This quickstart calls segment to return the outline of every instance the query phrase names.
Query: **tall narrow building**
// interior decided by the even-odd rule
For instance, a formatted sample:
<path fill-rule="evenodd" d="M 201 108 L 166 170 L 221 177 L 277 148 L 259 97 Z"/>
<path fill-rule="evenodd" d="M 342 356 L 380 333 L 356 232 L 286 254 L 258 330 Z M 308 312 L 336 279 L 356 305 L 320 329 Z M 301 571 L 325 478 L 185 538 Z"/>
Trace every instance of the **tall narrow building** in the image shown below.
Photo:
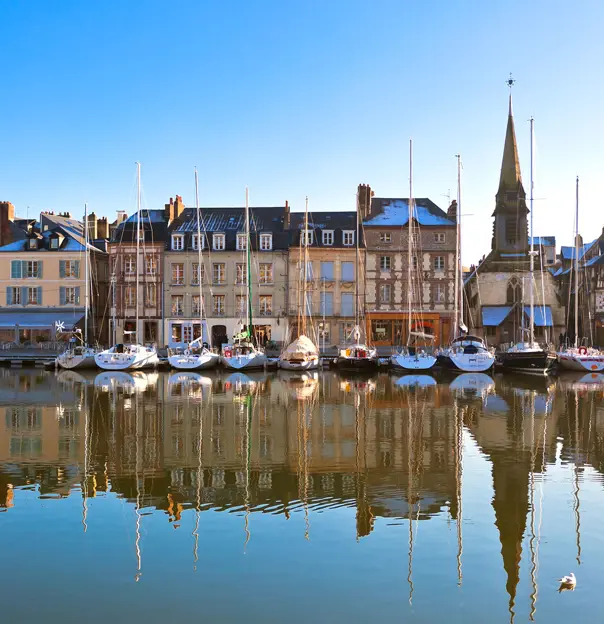
<path fill-rule="evenodd" d="M 527 198 L 522 179 L 512 106 L 512 99 L 510 94 L 508 117 L 498 189 L 495 198 L 491 250 L 465 281 L 465 291 L 466 321 L 472 333 L 481 335 L 493 346 L 527 340 L 525 329 L 529 327 L 529 275 L 530 247 Z M 548 270 L 541 271 L 541 260 L 538 254 L 543 250 L 542 245 L 536 245 L 535 270 L 533 283 L 535 295 L 534 323 L 536 341 L 554 343 L 565 322 L 565 310 L 557 293 L 556 281 Z"/>

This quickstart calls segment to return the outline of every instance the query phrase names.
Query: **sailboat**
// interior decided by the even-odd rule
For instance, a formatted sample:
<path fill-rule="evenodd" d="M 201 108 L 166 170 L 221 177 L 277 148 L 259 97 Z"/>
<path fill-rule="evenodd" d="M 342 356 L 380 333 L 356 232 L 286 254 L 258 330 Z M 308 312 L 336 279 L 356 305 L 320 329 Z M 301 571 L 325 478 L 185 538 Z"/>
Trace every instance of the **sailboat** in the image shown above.
<path fill-rule="evenodd" d="M 195 182 L 198 252 L 198 261 L 199 273 L 198 277 L 199 287 L 200 314 L 201 326 L 201 336 L 189 343 L 186 349 L 173 352 L 169 351 L 168 361 L 171 367 L 181 370 L 197 370 L 208 369 L 216 367 L 220 360 L 219 354 L 212 351 L 209 345 L 207 330 L 207 320 L 205 317 L 205 307 L 203 293 L 203 281 L 201 278 L 202 256 L 201 231 L 201 221 L 199 201 L 198 182 L 198 176 L 197 169 L 195 169 Z"/>
<path fill-rule="evenodd" d="M 234 336 L 233 344 L 223 344 L 221 361 L 227 368 L 237 370 L 247 370 L 257 368 L 264 368 L 267 363 L 268 359 L 263 350 L 256 347 L 253 336 L 252 301 L 251 256 L 250 223 L 249 211 L 249 193 L 246 187 L 245 212 L 246 240 L 247 291 L 247 322 L 240 332 Z"/>
<path fill-rule="evenodd" d="M 140 262 L 141 202 L 141 190 L 140 163 L 137 163 L 137 199 L 136 244 L 136 330 L 137 344 L 117 344 L 106 350 L 96 353 L 94 357 L 96 365 L 100 368 L 106 370 L 120 371 L 132 369 L 140 369 L 157 367 L 159 360 L 155 346 L 145 346 L 138 343 L 139 329 L 139 306 Z M 113 325 L 115 334 L 116 321 L 114 316 Z M 115 291 L 115 280 L 113 286 Z"/>
<path fill-rule="evenodd" d="M 355 324 L 349 337 L 354 340 L 353 344 L 347 345 L 341 345 L 338 351 L 337 365 L 341 370 L 356 371 L 372 371 L 377 369 L 379 362 L 377 351 L 375 348 L 360 342 L 363 333 L 360 325 L 359 300 L 360 260 L 359 235 L 360 231 L 359 202 L 359 198 L 357 193 L 356 220 L 356 269 L 354 310 L 355 318 Z"/>
<path fill-rule="evenodd" d="M 69 347 L 62 353 L 57 356 L 56 363 L 60 368 L 71 370 L 96 368 L 95 357 L 97 350 L 89 346 L 88 341 L 88 334 L 90 299 L 89 254 L 88 219 L 87 204 L 85 204 L 84 217 L 84 247 L 85 269 L 85 307 L 84 338 L 83 343 L 78 345 L 77 341 L 80 335 L 79 331 L 74 333 Z"/>
<path fill-rule="evenodd" d="M 457 204 L 456 227 L 456 257 L 454 295 L 454 331 L 459 332 L 457 337 L 453 339 L 449 347 L 441 351 L 437 359 L 438 363 L 444 367 L 465 372 L 487 372 L 493 367 L 495 359 L 493 352 L 489 350 L 485 342 L 482 338 L 467 333 L 467 328 L 463 321 L 463 274 L 461 270 L 461 226 L 460 222 L 461 214 L 460 208 L 461 204 L 461 157 L 457 154 Z"/>
<path fill-rule="evenodd" d="M 391 363 L 393 367 L 409 371 L 430 370 L 436 364 L 436 357 L 420 348 L 410 345 L 412 339 L 434 339 L 434 337 L 422 332 L 413 332 L 412 313 L 413 290 L 412 285 L 413 272 L 412 265 L 414 240 L 413 229 L 416 219 L 415 206 L 413 196 L 412 173 L 412 140 L 410 140 L 409 184 L 408 221 L 408 266 L 407 281 L 408 291 L 407 295 L 408 303 L 408 321 L 407 346 L 391 356 Z M 421 309 L 421 295 L 418 299 Z"/>
<path fill-rule="evenodd" d="M 302 254 L 302 236 L 300 243 L 300 270 L 302 274 L 299 279 L 298 288 L 301 293 L 297 325 L 298 337 L 285 348 L 279 357 L 278 364 L 280 368 L 287 370 L 313 370 L 318 368 L 320 360 L 318 346 L 306 335 L 308 306 L 307 296 L 308 258 L 308 198 L 306 198 L 304 223 L 304 254 Z"/>
<path fill-rule="evenodd" d="M 573 268 L 574 284 L 574 345 L 567 349 L 561 348 L 557 355 L 557 360 L 561 368 L 568 370 L 581 371 L 598 372 L 604 370 L 604 354 L 602 351 L 584 346 L 579 346 L 579 329 L 578 325 L 579 317 L 579 233 L 578 228 L 579 206 L 579 179 L 577 176 L 576 183 L 575 239 L 575 247 Z"/>
<path fill-rule="evenodd" d="M 530 236 L 529 267 L 529 291 L 530 303 L 528 328 L 522 328 L 523 332 L 528 333 L 528 342 L 523 340 L 513 345 L 507 350 L 499 354 L 499 360 L 503 369 L 536 374 L 545 374 L 555 364 L 556 358 L 548 350 L 544 349 L 535 341 L 534 328 L 534 310 L 535 306 L 534 297 L 534 258 L 537 253 L 534 249 L 533 220 L 534 178 L 533 150 L 534 146 L 534 121 L 531 117 L 530 124 L 530 176 Z"/>

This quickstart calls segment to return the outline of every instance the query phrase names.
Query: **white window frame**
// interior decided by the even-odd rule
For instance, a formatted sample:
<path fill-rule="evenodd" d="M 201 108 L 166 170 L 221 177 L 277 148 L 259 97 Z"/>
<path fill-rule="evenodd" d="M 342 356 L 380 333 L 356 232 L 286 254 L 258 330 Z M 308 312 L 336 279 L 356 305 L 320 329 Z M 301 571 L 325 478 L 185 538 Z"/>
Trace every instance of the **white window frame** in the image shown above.
<path fill-rule="evenodd" d="M 184 235 L 182 234 L 173 234 L 172 237 L 172 250 L 175 251 L 180 251 L 184 250 Z"/>
<path fill-rule="evenodd" d="M 30 238 L 28 247 L 30 250 L 33 249 L 38 249 L 38 239 L 34 238 Z"/>
<path fill-rule="evenodd" d="M 392 268 L 392 260 L 391 256 L 380 256 L 380 270 L 386 272 L 390 272 Z"/>
<path fill-rule="evenodd" d="M 144 298 L 145 306 L 150 308 L 157 306 L 157 289 L 155 283 L 146 283 L 145 286 Z M 150 293 L 153 293 L 153 297 L 149 297 Z"/>
<path fill-rule="evenodd" d="M 176 263 L 171 263 L 171 285 L 181 286 L 185 284 L 185 267 L 183 262 Z M 176 277 L 175 275 L 175 270 L 177 267 L 181 267 L 181 271 L 177 271 Z"/>
<path fill-rule="evenodd" d="M 22 301 L 21 300 L 21 288 L 19 287 L 10 287 L 12 291 L 11 305 L 21 305 Z"/>
<path fill-rule="evenodd" d="M 244 262 L 240 263 L 236 263 L 235 268 L 236 268 L 235 277 L 235 285 L 247 285 L 247 281 L 248 277 L 247 272 L 247 264 Z"/>
<path fill-rule="evenodd" d="M 240 251 L 245 251 L 246 249 L 247 238 L 246 234 L 238 233 L 236 239 L 236 249 Z"/>
<path fill-rule="evenodd" d="M 39 305 L 38 296 L 38 288 L 36 287 L 30 287 L 28 288 L 27 305 Z"/>
<path fill-rule="evenodd" d="M 184 295 L 172 295 L 171 304 L 171 316 L 173 317 L 180 318 L 184 316 Z"/>
<path fill-rule="evenodd" d="M 436 232 L 434 235 L 434 242 L 438 244 L 444 244 L 446 241 L 446 233 L 440 232 Z"/>
<path fill-rule="evenodd" d="M 135 307 L 136 303 L 136 288 L 134 284 L 126 284 L 124 291 L 124 307 L 129 308 Z M 131 296 L 128 294 L 131 293 Z"/>
<path fill-rule="evenodd" d="M 332 246 L 334 242 L 334 230 L 323 230 L 322 233 L 322 244 L 326 246 Z"/>
<path fill-rule="evenodd" d="M 203 250 L 205 247 L 205 239 L 202 233 L 199 237 L 197 233 L 196 232 L 192 237 L 192 249 L 194 250 L 198 250 L 199 246 L 198 239 L 201 238 L 201 249 Z"/>
<path fill-rule="evenodd" d="M 157 275 L 157 256 L 154 254 L 145 254 L 145 271 L 147 275 Z"/>
<path fill-rule="evenodd" d="M 143 226 L 140 226 L 137 230 L 138 241 L 140 242 L 144 242 L 145 240 L 145 231 Z"/>
<path fill-rule="evenodd" d="M 36 279 L 40 271 L 39 269 L 40 265 L 40 261 L 36 260 L 28 260 L 26 266 L 26 274 L 24 277 L 27 279 Z"/>
<path fill-rule="evenodd" d="M 76 262 L 78 261 L 72 260 L 65 260 L 64 269 L 65 274 L 65 278 L 77 278 L 78 276 L 76 269 Z"/>
<path fill-rule="evenodd" d="M 219 233 L 213 233 L 213 250 L 217 251 L 221 251 L 225 250 L 226 244 L 225 234 Z"/>
<path fill-rule="evenodd" d="M 273 238 L 272 233 L 261 233 L 259 238 L 260 246 L 260 251 L 272 251 L 273 247 Z"/>
<path fill-rule="evenodd" d="M 272 316 L 273 312 L 273 295 L 259 295 L 259 316 L 265 317 Z"/>
<path fill-rule="evenodd" d="M 200 280 L 202 284 L 205 283 L 205 267 L 203 263 L 193 262 L 191 270 L 191 285 L 196 286 L 200 286 Z"/>
<path fill-rule="evenodd" d="M 342 242 L 343 246 L 353 246 L 355 243 L 355 231 L 353 230 L 343 230 L 342 233 Z"/>
<path fill-rule="evenodd" d="M 212 283 L 215 285 L 222 285 L 226 284 L 226 263 L 214 263 L 212 269 Z M 218 273 L 218 277 L 222 279 L 217 279 L 217 272 Z"/>
<path fill-rule="evenodd" d="M 136 271 L 136 258 L 133 254 L 128 254 L 124 256 L 124 271 L 125 275 L 135 275 Z"/>
<path fill-rule="evenodd" d="M 246 315 L 247 311 L 247 295 L 237 294 L 235 298 L 235 312 L 236 316 L 242 316 Z"/>
<path fill-rule="evenodd" d="M 443 284 L 438 283 L 434 284 L 433 295 L 434 299 L 434 303 L 442 304 L 446 302 L 446 292 L 445 288 Z"/>
<path fill-rule="evenodd" d="M 385 244 L 391 244 L 392 242 L 392 236 L 391 232 L 380 232 L 380 243 Z"/>
<path fill-rule="evenodd" d="M 273 263 L 259 263 L 259 284 L 263 285 L 270 284 L 274 284 L 274 272 Z"/>
<path fill-rule="evenodd" d="M 67 286 L 65 289 L 65 305 L 75 305 L 77 301 L 77 294 L 76 287 L 71 286 Z"/>
<path fill-rule="evenodd" d="M 59 239 L 56 237 L 52 238 L 51 237 L 50 245 L 51 249 L 56 250 L 60 249 L 59 248 Z"/>
<path fill-rule="evenodd" d="M 191 304 L 191 312 L 192 316 L 200 316 L 203 305 L 203 300 L 199 294 L 195 294 L 197 295 L 192 295 Z"/>
<path fill-rule="evenodd" d="M 213 308 L 212 308 L 214 316 L 225 316 L 225 305 L 226 299 L 225 295 L 222 295 L 213 295 Z M 220 301 L 221 305 L 217 305 Z"/>
<path fill-rule="evenodd" d="M 310 229 L 306 229 L 308 230 L 301 230 L 301 244 L 304 245 L 312 246 L 314 241 L 314 230 Z"/>
<path fill-rule="evenodd" d="M 433 266 L 435 271 L 437 271 L 441 272 L 445 270 L 445 257 L 443 256 L 435 256 L 433 260 Z"/>
<path fill-rule="evenodd" d="M 392 284 L 380 284 L 379 289 L 379 299 L 380 303 L 384 303 L 386 304 L 392 302 Z M 384 296 L 384 293 L 388 293 L 387 297 Z"/>

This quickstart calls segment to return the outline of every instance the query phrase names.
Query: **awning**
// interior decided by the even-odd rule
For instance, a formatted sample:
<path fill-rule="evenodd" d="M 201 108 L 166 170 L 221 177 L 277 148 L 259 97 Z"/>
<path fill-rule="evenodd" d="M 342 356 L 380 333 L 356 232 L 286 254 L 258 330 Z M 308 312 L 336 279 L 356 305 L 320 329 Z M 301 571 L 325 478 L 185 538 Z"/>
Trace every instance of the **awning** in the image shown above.
<path fill-rule="evenodd" d="M 552 327 L 553 325 L 553 320 L 551 307 L 549 306 L 534 305 L 534 325 L 538 327 L 545 327 L 543 326 Z M 530 306 L 525 306 L 524 311 L 528 318 L 530 316 Z"/>
<path fill-rule="evenodd" d="M 25 308 L 17 310 L 0 310 L 0 328 L 14 328 L 18 325 L 20 329 L 48 329 L 55 328 L 55 322 L 62 322 L 65 329 L 68 331 L 84 317 L 84 311 L 64 310 L 58 310 L 50 312 L 36 312 L 30 311 Z"/>
<path fill-rule="evenodd" d="M 482 306 L 481 310 L 482 314 L 482 322 L 483 326 L 499 326 L 507 317 L 512 310 L 512 306 Z"/>

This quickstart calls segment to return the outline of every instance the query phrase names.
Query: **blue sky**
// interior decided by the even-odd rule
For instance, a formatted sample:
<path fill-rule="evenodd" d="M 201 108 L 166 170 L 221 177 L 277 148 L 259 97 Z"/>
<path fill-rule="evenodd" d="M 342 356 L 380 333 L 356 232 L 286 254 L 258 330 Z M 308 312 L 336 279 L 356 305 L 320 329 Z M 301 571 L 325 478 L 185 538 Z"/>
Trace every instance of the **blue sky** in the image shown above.
<path fill-rule="evenodd" d="M 604 124 L 601 112 L 604 3 L 596 0 L 570 4 L 556 1 L 432 2 L 332 0 L 228 2 L 96 2 L 33 0 L 0 4 L 2 31 L 0 122 L 0 198 L 13 201 L 19 214 L 68 209 L 79 216 L 87 200 L 92 211 L 113 216 L 118 209 L 134 210 L 135 160 L 142 162 L 144 205 L 158 208 L 178 192 L 188 205 L 194 203 L 193 166 L 199 167 L 201 205 L 241 205 L 248 184 L 253 205 L 276 205 L 288 199 L 294 209 L 302 209 L 306 194 L 314 210 L 354 209 L 357 183 L 368 182 L 379 196 L 408 196 L 408 138 L 414 139 L 414 186 L 416 196 L 427 196 L 446 209 L 446 193 L 456 187 L 456 152 L 463 156 L 463 212 L 468 214 L 464 229 L 464 262 L 475 261 L 490 248 L 491 220 L 505 134 L 508 73 L 515 74 L 514 110 L 524 178 L 528 189 L 529 116 L 534 115 L 537 144 L 535 234 L 558 236 L 558 244 L 572 242 L 575 175 L 581 175 L 581 231 L 587 240 L 602 231 L 601 205 L 604 194 Z"/>

